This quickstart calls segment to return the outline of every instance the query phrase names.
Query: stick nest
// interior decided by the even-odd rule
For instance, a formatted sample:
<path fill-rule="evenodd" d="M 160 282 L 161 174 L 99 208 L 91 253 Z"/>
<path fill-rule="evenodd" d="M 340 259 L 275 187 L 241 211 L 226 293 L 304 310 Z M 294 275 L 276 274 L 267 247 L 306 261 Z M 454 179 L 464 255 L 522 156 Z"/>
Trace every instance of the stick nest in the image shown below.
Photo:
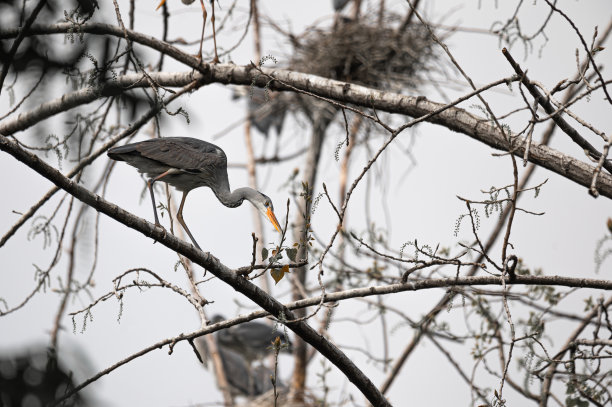
<path fill-rule="evenodd" d="M 290 64 L 293 69 L 312 74 L 391 91 L 399 91 L 406 88 L 415 88 L 423 82 L 423 74 L 432 68 L 435 57 L 433 50 L 434 43 L 427 29 L 420 24 L 413 23 L 402 29 L 401 19 L 394 15 L 388 15 L 381 25 L 372 13 L 362 17 L 359 21 L 341 20 L 336 23 L 331 31 L 316 30 L 305 32 L 298 41 L 294 41 L 295 51 Z"/>

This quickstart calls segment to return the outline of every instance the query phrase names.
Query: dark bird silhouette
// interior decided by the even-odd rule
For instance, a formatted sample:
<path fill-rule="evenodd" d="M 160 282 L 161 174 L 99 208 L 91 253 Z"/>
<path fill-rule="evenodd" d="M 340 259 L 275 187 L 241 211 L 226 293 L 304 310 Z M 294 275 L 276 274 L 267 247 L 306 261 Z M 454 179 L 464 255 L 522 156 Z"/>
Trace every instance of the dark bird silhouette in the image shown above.
<path fill-rule="evenodd" d="M 342 10 L 350 0 L 332 0 L 332 4 L 335 11 L 338 12 Z"/>
<path fill-rule="evenodd" d="M 282 329 L 277 329 L 267 324 L 256 321 L 249 321 L 217 332 L 217 336 L 219 345 L 232 350 L 242 355 L 247 361 L 251 362 L 262 358 L 269 353 L 273 343 L 278 336 L 280 338 L 282 346 L 281 350 L 291 351 L 292 343 L 285 334 Z M 220 315 L 215 315 L 210 322 L 217 323 L 226 319 Z"/>
<path fill-rule="evenodd" d="M 4 351 L 0 356 L 0 406 L 44 406 L 49 405 L 58 397 L 75 388 L 75 380 L 73 373 L 65 363 L 61 363 L 56 354 L 52 350 L 44 348 L 36 348 L 26 351 L 8 352 Z M 87 400 L 83 395 L 77 393 L 61 403 L 65 407 L 82 407 L 91 405 L 91 400 Z"/>
<path fill-rule="evenodd" d="M 246 360 L 238 353 L 219 344 L 218 349 L 219 354 L 225 375 L 232 394 L 239 396 L 253 397 L 258 396 L 267 392 L 273 388 L 271 377 L 275 376 L 274 370 L 262 365 L 257 366 L 252 369 Z M 202 352 L 207 359 L 211 356 L 206 341 L 203 337 L 198 337 L 195 342 L 198 351 Z M 282 388 L 285 386 L 280 379 L 276 377 L 276 382 L 277 388 Z"/>
<path fill-rule="evenodd" d="M 272 128 L 276 129 L 276 134 L 280 137 L 287 112 L 288 112 L 289 104 L 285 95 L 281 93 L 255 87 L 247 87 L 243 86 L 233 88 L 232 99 L 235 100 L 241 98 L 248 98 L 248 105 L 249 119 L 255 128 L 267 138 Z"/>
<path fill-rule="evenodd" d="M 256 208 L 272 222 L 277 231 L 281 232 L 281 228 L 274 213 L 272 202 L 268 196 L 256 190 L 247 187 L 230 190 L 227 172 L 227 159 L 223 150 L 214 144 L 198 139 L 186 137 L 170 137 L 154 139 L 112 148 L 107 153 L 111 159 L 127 162 L 149 177 L 147 184 L 151 197 L 156 225 L 161 227 L 157 214 L 153 189 L 153 184 L 160 180 L 173 186 L 183 194 L 177 214 L 177 219 L 188 235 L 195 246 L 200 249 L 183 219 L 182 212 L 187 194 L 193 189 L 199 187 L 209 187 L 223 205 L 233 208 L 240 206 L 245 199 L 252 203 Z"/>

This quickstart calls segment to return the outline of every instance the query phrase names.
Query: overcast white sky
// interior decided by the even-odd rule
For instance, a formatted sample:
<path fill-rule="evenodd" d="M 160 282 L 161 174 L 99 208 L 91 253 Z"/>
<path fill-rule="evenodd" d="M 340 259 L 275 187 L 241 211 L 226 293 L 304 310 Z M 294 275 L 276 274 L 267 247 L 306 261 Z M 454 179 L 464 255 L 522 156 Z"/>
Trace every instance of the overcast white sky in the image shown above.
<path fill-rule="evenodd" d="M 492 157 L 491 149 L 462 135 L 426 123 L 400 137 L 378 168 L 388 180 L 386 193 L 371 201 L 372 213 L 379 213 L 377 225 L 390 229 L 390 245 L 398 250 L 403 243 L 417 238 L 420 242 L 455 247 L 457 240 L 471 239 L 466 228 L 457 239 L 453 234 L 455 221 L 465 208 L 455 195 L 478 199 L 482 189 L 511 183 L 509 159 Z M 545 170 L 538 170 L 532 184 L 550 179 L 537 200 L 526 198 L 521 202 L 530 210 L 547 212 L 542 218 L 519 215 L 513 229 L 514 252 L 532 268 L 541 267 L 546 274 L 593 277 L 595 242 L 606 233 L 605 220 L 611 215 L 609 199 L 592 199 L 583 188 Z M 117 323 L 118 304 L 112 300 L 97 307 L 85 333 L 73 334 L 70 320 L 65 318 L 60 344 L 64 352 L 79 350 L 90 362 L 90 366 L 76 373 L 79 381 L 156 341 L 198 328 L 200 322 L 189 303 L 164 289 L 126 295 L 121 323 Z M 221 400 L 211 373 L 202 368 L 187 345 L 180 345 L 170 357 L 165 349 L 144 356 L 90 386 L 87 393 L 108 406 L 154 405 L 180 406 Z M 200 245 L 232 268 L 250 263 L 252 214 L 248 204 L 233 210 L 220 205 L 209 191 L 202 189 L 190 193 L 184 216 Z M 100 227 L 100 249 L 94 298 L 112 289 L 112 278 L 131 267 L 146 267 L 185 287 L 184 273 L 173 271 L 177 254 L 102 216 Z M 409 399 L 414 405 L 468 405 L 470 398 L 468 389 L 431 343 L 413 355 L 388 395 L 395 406 Z M 189 126 L 180 116 L 163 120 L 162 136 L 194 136 L 208 140 L 244 115 L 244 102 L 232 103 L 229 88 L 211 84 L 172 106 L 185 108 L 193 119 Z M 550 88 L 575 73 L 575 49 L 581 46 L 568 24 L 555 15 L 546 31 L 550 42 L 539 52 L 540 39 L 534 51 L 526 54 L 519 44 L 511 52 L 532 77 Z M 40 239 L 27 240 L 28 224 L 0 250 L 0 296 L 11 305 L 20 302 L 33 286 L 34 264 L 45 268 L 54 254 Z M 495 36 L 458 31 L 446 40 L 453 55 L 478 86 L 512 74 Z M 49 290 L 36 296 L 23 310 L 0 319 L 0 350 L 14 351 L 25 344 L 46 343 L 60 297 Z M 47 191 L 51 185 L 6 154 L 0 154 L 0 189 L 0 233 L 4 233 L 20 217 L 11 211 L 24 212 Z M 496 19 L 504 21 L 512 14 L 511 2 L 441 1 L 427 3 L 426 15 L 434 22 L 445 16 L 444 23 L 488 30 Z M 262 13 L 297 33 L 319 19 L 323 28 L 332 21 L 331 2 L 289 1 L 260 1 Z M 118 163 L 105 197 L 141 217 L 152 220 L 149 198 L 139 199 L 144 184 L 134 168 Z M 590 42 L 595 25 L 603 29 L 612 16 L 609 0 L 559 1 Z M 279 219 L 284 219 L 288 190 L 284 185 L 294 167 L 302 167 L 299 159 L 270 170 L 261 167 L 262 190 L 273 199 Z M 199 39 L 201 16 L 198 1 L 190 6 L 171 0 L 170 38 Z M 215 280 L 204 287 L 204 294 L 210 302 L 209 315 L 219 312 L 231 317 L 253 304 Z M 339 345 L 364 346 L 380 356 L 380 334 L 348 323 L 337 323 L 330 333 Z M 318 187 L 324 182 L 335 191 L 339 166 L 333 157 L 336 144 L 344 137 L 343 125 L 332 125 L 324 149 Z M 440 298 L 442 290 L 396 294 L 388 301 L 418 319 Z M 589 102 L 576 107 L 575 112 L 603 131 L 610 133 L 610 106 L 603 103 L 601 93 L 594 94 Z M 136 2 L 136 30 L 161 38 L 161 13 L 154 10 L 156 2 Z M 230 163 L 245 163 L 241 125 L 215 142 L 225 150 Z M 504 88 L 485 94 L 495 113 L 503 114 L 521 105 L 515 86 L 514 94 Z M 273 54 L 283 66 L 290 51 L 283 38 L 266 27 L 263 40 L 264 55 Z M 292 121 L 286 123 L 282 152 L 293 152 L 303 145 L 310 131 Z M 94 217 L 90 216 L 78 248 L 79 278 L 86 276 L 92 260 L 90 239 Z M 319 237 L 327 240 L 335 228 L 333 211 L 322 202 L 312 220 Z M 547 9 L 544 2 L 530 3 L 520 17 L 525 32 L 532 32 L 542 20 Z M 356 192 L 349 217 L 350 227 L 361 232 L 365 226 L 363 212 L 365 182 Z M 365 360 L 362 354 L 348 350 L 348 354 L 379 386 L 386 374 Z M 356 392 L 334 367 L 332 371 L 332 400 L 338 400 L 345 391 Z M 231 56 L 236 64 L 247 64 L 252 58 L 251 34 Z M 391 356 L 397 356 L 412 333 L 405 327 L 391 337 Z M 353 315 L 367 306 L 353 299 L 339 306 L 339 316 Z M 246 171 L 230 169 L 232 189 L 246 184 Z M 581 154 L 557 133 L 552 146 L 575 155 Z M 457 75 L 456 86 L 444 89 L 451 99 L 469 91 Z M 414 143 L 411 151 L 418 165 L 407 174 L 408 159 L 399 149 Z M 362 151 L 355 158 L 351 175 L 356 176 L 367 160 Z M 455 350 L 468 371 L 471 366 L 468 346 Z M 313 362 L 308 385 L 317 388 L 316 373 L 321 371 L 321 364 Z M 226 33 L 218 38 L 220 47 L 228 46 L 239 33 Z M 430 85 L 422 93 L 433 101 L 445 101 Z M 290 357 L 283 356 L 280 376 L 287 377 L 291 368 Z M 612 63 L 609 47 L 597 56 L 606 68 Z M 101 2 L 101 12 L 112 22 L 113 8 L 109 2 Z M 184 67 L 167 58 L 166 71 L 185 71 Z M 86 297 L 69 303 L 68 312 L 84 307 Z M 442 317 L 447 320 L 462 320 L 462 311 L 457 309 Z M 239 2 L 237 21 L 246 19 L 246 1 Z M 517 117 L 506 120 L 515 131 L 525 125 Z M 60 194 L 40 212 L 48 216 L 58 202 Z M 281 282 L 274 292 L 278 296 L 290 290 L 288 282 Z M 0 115 L 10 107 L 5 92 L 0 100 Z M 62 123 L 56 119 L 42 123 L 51 132 Z M 387 1 L 402 14 L 407 6 L 401 1 Z M 57 270 L 62 278 L 68 259 L 65 252 Z M 263 137 L 255 133 L 256 151 L 263 151 Z M 216 21 L 222 20 L 229 7 L 223 1 Z M 496 219 L 483 219 L 483 236 Z M 270 224 L 266 224 L 267 242 L 276 237 Z M 599 276 L 610 279 L 610 260 Z M 498 381 L 488 377 L 482 386 L 494 387 Z M 126 21 L 128 1 L 119 1 Z M 511 392 L 507 394 L 509 405 L 520 398 Z M 388 219 L 383 215 L 382 201 L 388 206 Z M 61 170 L 66 171 L 74 164 L 65 162 Z M 469 101 L 461 106 L 467 109 L 476 102 Z M 210 51 L 212 42 L 205 42 L 205 49 Z M 101 170 L 105 156 L 95 168 Z M 407 120 L 396 116 L 395 123 Z M 24 133 L 17 135 L 31 141 Z"/>

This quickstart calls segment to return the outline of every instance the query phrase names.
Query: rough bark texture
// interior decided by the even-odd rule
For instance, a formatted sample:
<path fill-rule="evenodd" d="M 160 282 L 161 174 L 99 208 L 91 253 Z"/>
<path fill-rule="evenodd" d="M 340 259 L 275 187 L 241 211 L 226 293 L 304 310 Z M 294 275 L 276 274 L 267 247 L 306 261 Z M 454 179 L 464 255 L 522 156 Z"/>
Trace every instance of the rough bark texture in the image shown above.
<path fill-rule="evenodd" d="M 510 150 L 517 156 L 523 158 L 526 144 L 525 138 L 516 136 L 506 137 L 486 119 L 467 112 L 463 109 L 430 101 L 422 97 L 416 97 L 380 91 L 352 84 L 295 72 L 280 70 L 265 70 L 267 74 L 293 86 L 298 89 L 341 102 L 392 113 L 396 113 L 418 118 L 430 114 L 426 121 L 443 126 L 456 132 L 464 134 L 496 149 L 506 151 Z M 146 85 L 141 75 L 133 74 L 108 83 L 100 87 L 85 89 L 65 95 L 58 99 L 43 104 L 33 111 L 22 113 L 16 118 L 0 122 L 0 134 L 9 135 L 25 129 L 46 118 L 81 104 L 89 103 L 100 97 L 110 95 L 127 86 L 138 84 Z M 173 73 L 151 74 L 151 79 L 164 86 L 183 86 L 197 80 L 200 84 L 215 83 L 250 85 L 253 81 L 258 86 L 264 87 L 270 80 L 251 66 L 242 66 L 218 64 L 208 66 L 209 70 L 206 75 L 195 73 Z M 548 169 L 585 187 L 590 187 L 595 167 L 549 147 L 532 142 L 529 152 L 529 161 Z M 597 188 L 601 195 L 612 198 L 612 176 L 607 173 L 600 173 Z M 273 82 L 269 87 L 275 90 L 287 90 L 286 86 Z"/>

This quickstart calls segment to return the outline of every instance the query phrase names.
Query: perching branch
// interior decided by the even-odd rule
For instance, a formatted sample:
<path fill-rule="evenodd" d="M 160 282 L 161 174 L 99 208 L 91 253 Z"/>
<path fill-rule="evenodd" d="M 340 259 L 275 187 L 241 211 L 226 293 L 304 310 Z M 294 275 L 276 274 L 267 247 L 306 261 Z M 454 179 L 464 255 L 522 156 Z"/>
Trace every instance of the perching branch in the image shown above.
<path fill-rule="evenodd" d="M 272 315 L 288 320 L 287 327 L 318 350 L 325 357 L 342 371 L 357 387 L 373 405 L 382 406 L 391 406 L 386 399 L 363 372 L 348 357 L 329 341 L 321 336 L 304 321 L 296 320 L 293 312 L 246 279 L 235 273 L 210 253 L 201 251 L 150 223 L 137 217 L 96 195 L 69 179 L 34 155 L 24 150 L 4 136 L 0 136 L 0 150 L 8 153 L 86 204 L 103 213 L 117 221 L 153 239 L 172 250 L 177 252 L 193 261 L 253 301 Z"/>

